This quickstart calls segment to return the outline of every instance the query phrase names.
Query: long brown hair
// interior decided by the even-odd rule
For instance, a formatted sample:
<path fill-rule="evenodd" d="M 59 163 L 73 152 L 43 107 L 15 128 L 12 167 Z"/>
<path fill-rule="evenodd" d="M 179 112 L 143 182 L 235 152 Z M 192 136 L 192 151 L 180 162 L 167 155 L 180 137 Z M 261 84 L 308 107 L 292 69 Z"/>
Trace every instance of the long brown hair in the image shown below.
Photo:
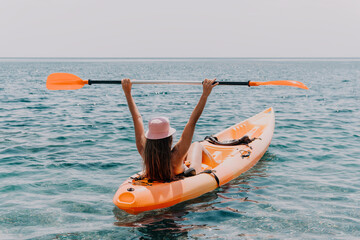
<path fill-rule="evenodd" d="M 164 181 L 166 182 L 174 180 L 174 174 L 172 169 L 171 160 L 171 154 L 172 136 L 166 138 L 154 140 L 148 139 L 146 141 L 144 153 L 144 177 L 152 180 L 159 181 Z"/>

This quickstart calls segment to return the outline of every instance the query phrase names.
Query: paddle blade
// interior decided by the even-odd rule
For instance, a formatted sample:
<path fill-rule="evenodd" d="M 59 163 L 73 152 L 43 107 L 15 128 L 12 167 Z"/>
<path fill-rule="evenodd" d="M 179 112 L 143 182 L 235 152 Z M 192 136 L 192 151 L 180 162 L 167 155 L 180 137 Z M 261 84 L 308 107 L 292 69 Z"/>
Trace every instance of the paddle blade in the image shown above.
<path fill-rule="evenodd" d="M 83 80 L 79 77 L 73 74 L 67 73 L 53 73 L 48 76 L 46 84 L 47 89 L 52 90 L 76 90 L 81 88 L 86 84 L 88 83 L 88 80 Z"/>
<path fill-rule="evenodd" d="M 254 82 L 250 81 L 249 84 L 249 86 L 253 86 L 270 85 L 279 85 L 286 86 L 297 87 L 302 89 L 306 89 L 307 91 L 308 87 L 306 85 L 301 82 L 293 80 L 279 80 L 275 81 L 259 82 Z"/>

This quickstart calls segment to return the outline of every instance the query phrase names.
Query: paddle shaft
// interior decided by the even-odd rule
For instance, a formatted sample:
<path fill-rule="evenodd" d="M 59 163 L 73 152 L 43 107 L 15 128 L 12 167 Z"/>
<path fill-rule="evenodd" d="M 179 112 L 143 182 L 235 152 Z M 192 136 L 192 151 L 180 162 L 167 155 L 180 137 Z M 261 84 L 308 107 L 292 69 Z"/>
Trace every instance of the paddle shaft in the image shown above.
<path fill-rule="evenodd" d="M 158 84 L 177 85 L 202 85 L 202 82 L 198 81 L 183 81 L 165 80 L 136 80 L 131 82 L 134 84 Z M 89 79 L 88 82 L 89 85 L 96 84 L 121 84 L 121 80 L 93 80 Z M 220 81 L 218 85 L 239 85 L 250 86 L 250 81 L 246 82 L 224 82 Z"/>

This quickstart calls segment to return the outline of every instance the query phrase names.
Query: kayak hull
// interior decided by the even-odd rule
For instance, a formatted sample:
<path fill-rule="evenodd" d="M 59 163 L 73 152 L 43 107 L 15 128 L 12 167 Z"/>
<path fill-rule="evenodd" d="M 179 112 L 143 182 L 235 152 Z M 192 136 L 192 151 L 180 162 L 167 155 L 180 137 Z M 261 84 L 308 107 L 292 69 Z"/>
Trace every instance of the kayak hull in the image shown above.
<path fill-rule="evenodd" d="M 113 201 L 117 207 L 131 214 L 137 214 L 146 211 L 169 207 L 181 202 L 198 197 L 213 190 L 237 177 L 248 170 L 256 164 L 266 152 L 273 135 L 275 120 L 273 108 L 270 108 L 246 120 L 232 126 L 215 135 L 219 141 L 238 139 L 246 135 L 256 139 L 248 145 L 225 146 L 212 144 L 207 141 L 200 142 L 206 149 L 211 157 L 203 153 L 202 166 L 202 170 L 208 170 L 209 173 L 204 173 L 168 183 L 161 183 L 155 182 L 151 183 L 134 181 L 132 177 L 137 177 L 135 175 L 126 180 L 119 188 L 114 196 Z M 216 179 L 217 176 L 219 184 Z"/>

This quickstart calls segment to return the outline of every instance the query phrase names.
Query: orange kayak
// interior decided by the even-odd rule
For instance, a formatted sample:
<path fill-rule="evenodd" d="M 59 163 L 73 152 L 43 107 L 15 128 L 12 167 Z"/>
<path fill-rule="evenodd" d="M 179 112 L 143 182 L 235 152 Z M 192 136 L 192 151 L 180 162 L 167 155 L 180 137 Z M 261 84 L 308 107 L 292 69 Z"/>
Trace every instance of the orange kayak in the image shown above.
<path fill-rule="evenodd" d="M 200 142 L 210 154 L 210 157 L 203 153 L 202 168 L 204 172 L 197 175 L 168 183 L 154 182 L 135 179 L 139 175 L 135 175 L 126 180 L 118 189 L 113 199 L 114 204 L 119 208 L 131 214 L 137 214 L 146 211 L 168 207 L 184 201 L 198 197 L 230 181 L 251 168 L 259 161 L 266 151 L 271 141 L 273 134 L 275 121 L 273 108 L 270 108 L 248 119 L 226 129 L 219 133 L 214 135 L 220 141 L 226 141 L 240 138 L 246 135 L 251 138 L 257 138 L 247 145 L 240 145 L 230 146 L 218 145 L 205 141 Z"/>

